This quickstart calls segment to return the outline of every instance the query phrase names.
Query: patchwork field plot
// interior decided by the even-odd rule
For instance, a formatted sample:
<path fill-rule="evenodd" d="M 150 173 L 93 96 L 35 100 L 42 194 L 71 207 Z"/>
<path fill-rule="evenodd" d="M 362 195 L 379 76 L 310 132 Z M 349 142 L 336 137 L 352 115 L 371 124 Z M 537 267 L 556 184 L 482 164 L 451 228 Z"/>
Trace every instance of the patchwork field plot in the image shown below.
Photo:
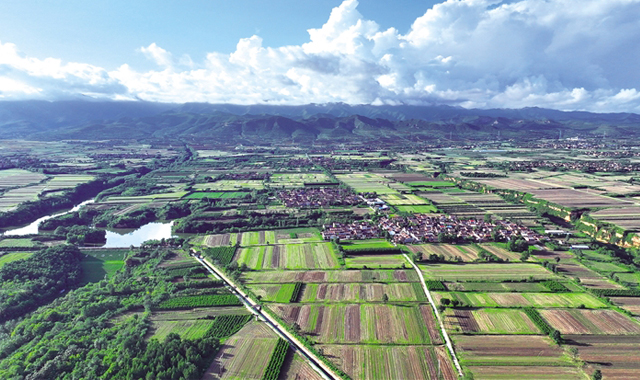
<path fill-rule="evenodd" d="M 237 260 L 239 264 L 245 264 L 251 269 L 322 269 L 339 268 L 336 256 L 330 243 L 311 243 L 307 244 L 275 245 L 244 248 L 241 249 Z"/>
<path fill-rule="evenodd" d="M 199 183 L 194 185 L 193 188 L 197 190 L 229 191 L 240 190 L 257 190 L 264 189 L 264 185 L 262 180 L 218 180 L 220 181 L 205 183 Z"/>
<path fill-rule="evenodd" d="M 422 198 L 415 195 L 409 194 L 388 194 L 380 196 L 380 198 L 390 205 L 426 205 L 429 203 Z"/>
<path fill-rule="evenodd" d="M 82 270 L 82 278 L 81 282 L 84 284 L 92 282 L 96 282 L 101 280 L 106 276 L 110 276 L 123 267 L 124 263 L 124 256 L 128 249 L 97 249 L 95 250 L 82 250 L 85 256 L 81 262 Z"/>
<path fill-rule="evenodd" d="M 269 285 L 271 284 L 262 284 L 255 286 L 248 286 L 257 296 L 260 296 L 262 301 L 282 303 L 289 303 L 292 297 L 295 288 L 295 284 Z"/>
<path fill-rule="evenodd" d="M 325 355 L 353 379 L 441 379 L 452 380 L 458 378 L 444 346 L 397 346 L 329 345 L 321 345 Z"/>
<path fill-rule="evenodd" d="M 278 339 L 277 335 L 264 323 L 260 322 L 251 322 L 242 328 L 239 332 L 227 339 L 202 379 L 204 380 L 219 379 L 258 379 L 262 378 L 263 373 L 269 362 L 272 353 L 277 343 Z"/>
<path fill-rule="evenodd" d="M 465 282 L 463 283 L 446 283 L 447 289 L 453 291 L 485 292 L 545 292 L 550 290 L 541 283 L 521 282 L 506 282 L 502 283 L 498 282 Z"/>
<path fill-rule="evenodd" d="M 357 305 L 290 305 L 275 304 L 268 306 L 289 323 L 298 323 L 305 334 L 318 343 L 358 343 L 381 344 L 430 344 L 435 339 L 439 340 L 438 328 L 429 305 L 409 306 L 373 304 Z"/>
<path fill-rule="evenodd" d="M 609 297 L 610 301 L 616 305 L 636 315 L 640 315 L 640 297 Z M 2 259 L 0 256 L 0 262 Z"/>
<path fill-rule="evenodd" d="M 306 284 L 300 300 L 303 303 L 324 302 L 328 301 L 335 302 L 382 302 L 385 294 L 387 295 L 389 302 L 427 302 L 427 298 L 419 283 L 373 283 L 369 284 L 357 283 L 332 283 Z"/>
<path fill-rule="evenodd" d="M 548 271 L 541 266 L 536 264 L 522 263 L 504 263 L 500 264 L 486 263 L 477 263 L 472 264 L 439 264 L 419 265 L 426 279 L 433 279 L 443 281 L 494 281 L 517 280 L 524 280 L 531 278 L 539 280 L 557 278 L 554 274 Z"/>
<path fill-rule="evenodd" d="M 583 191 L 571 189 L 553 189 L 551 190 L 533 190 L 527 191 L 540 199 L 542 199 L 566 207 L 588 208 L 605 207 L 618 207 L 631 206 L 633 202 L 618 199 L 594 194 Z"/>
<path fill-rule="evenodd" d="M 507 379 L 520 378 L 555 378 L 559 379 L 574 378 L 582 378 L 579 371 L 574 367 L 569 358 L 565 356 L 563 349 L 551 343 L 549 338 L 540 336 L 522 335 L 453 335 L 453 339 L 462 365 L 468 366 L 472 373 L 479 378 L 503 378 Z"/>
<path fill-rule="evenodd" d="M 640 324 L 625 315 L 613 310 L 541 310 L 540 313 L 548 322 L 553 328 L 558 330 L 563 334 L 591 334 L 595 335 L 599 334 L 610 335 L 635 335 L 640 334 Z"/>
<path fill-rule="evenodd" d="M 270 178 L 269 186 L 274 187 L 303 187 L 307 183 L 329 183 L 334 181 L 324 173 L 320 172 L 315 173 L 274 173 Z"/>
<path fill-rule="evenodd" d="M 56 175 L 48 181 L 46 183 L 47 190 L 57 190 L 62 189 L 73 188 L 80 184 L 85 183 L 92 181 L 96 177 L 88 175 Z"/>
<path fill-rule="evenodd" d="M 412 270 L 408 269 L 406 270 L 353 270 L 343 271 L 339 270 L 323 271 L 315 271 L 311 270 L 303 271 L 280 271 L 244 272 L 241 278 L 243 282 L 250 283 L 289 283 L 293 282 L 316 283 L 341 283 L 364 282 L 415 282 L 419 281 L 417 274 Z"/>
<path fill-rule="evenodd" d="M 0 198 L 0 211 L 9 211 L 15 208 L 20 204 L 24 202 L 37 200 L 39 195 L 46 189 L 46 185 L 32 185 L 6 191 Z"/>
<path fill-rule="evenodd" d="M 585 372 L 592 373 L 595 368 L 601 369 L 604 378 L 627 379 L 636 378 L 640 372 L 640 336 L 592 335 L 567 335 L 563 338 L 579 351 L 579 357 L 588 363 L 591 368 L 585 369 Z"/>
<path fill-rule="evenodd" d="M 187 199 L 201 199 L 205 198 L 218 199 L 237 199 L 246 197 L 250 193 L 246 192 L 196 192 L 188 194 L 183 198 Z"/>
<path fill-rule="evenodd" d="M 203 337 L 208 330 L 213 324 L 213 320 L 183 320 L 179 321 L 153 321 L 151 327 L 153 333 L 150 338 L 153 339 L 157 339 L 162 342 L 166 336 L 171 333 L 175 333 L 179 335 L 184 339 L 198 339 Z"/>
<path fill-rule="evenodd" d="M 522 190 L 529 191 L 527 190 L 545 189 L 554 188 L 558 186 L 554 184 L 545 183 L 538 181 L 529 180 L 525 179 L 481 179 L 475 181 L 486 185 L 496 189 Z"/>
<path fill-rule="evenodd" d="M 446 328 L 452 332 L 490 334 L 540 334 L 540 331 L 531 320 L 523 311 L 515 309 L 489 309 L 469 310 L 447 309 L 444 320 Z"/>
<path fill-rule="evenodd" d="M 289 380 L 323 380 L 323 377 L 316 372 L 298 353 L 295 353 L 292 358 L 289 362 L 285 362 L 282 368 L 281 375 L 280 379 Z"/>
<path fill-rule="evenodd" d="M 513 252 L 507 250 L 496 243 L 492 244 L 493 243 L 484 243 L 479 245 L 484 249 L 492 253 L 500 258 L 504 260 L 508 260 L 512 261 L 520 259 L 520 254 Z"/>
<path fill-rule="evenodd" d="M 396 248 L 386 240 L 382 239 L 368 239 L 366 240 L 358 240 L 344 241 L 340 243 L 345 252 L 354 251 L 364 251 L 372 249 L 381 249 L 379 248 L 388 249 Z"/>
<path fill-rule="evenodd" d="M 35 242 L 33 240 L 26 238 L 9 238 L 0 240 L 0 249 L 3 248 L 35 248 L 42 245 L 41 243 Z"/>
<path fill-rule="evenodd" d="M 2 255 L 0 255 L 0 268 L 1 268 L 8 263 L 19 260 L 25 259 L 30 257 L 35 252 L 10 252 Z"/>
<path fill-rule="evenodd" d="M 151 316 L 151 321 L 171 321 L 194 320 L 202 319 L 206 318 L 209 319 L 212 317 L 223 315 L 248 315 L 249 311 L 243 306 L 230 306 L 222 307 L 218 306 L 216 307 L 206 307 L 186 310 L 172 311 L 154 311 Z"/>
<path fill-rule="evenodd" d="M 393 181 L 377 174 L 365 172 L 357 172 L 355 173 L 335 175 L 339 180 L 354 189 L 358 193 L 371 192 L 375 192 L 378 194 L 399 194 L 398 191 L 387 186 L 387 184 Z"/>
<path fill-rule="evenodd" d="M 354 268 L 358 269 L 367 268 L 398 268 L 409 267 L 403 255 L 351 255 L 345 259 L 347 268 Z"/>
<path fill-rule="evenodd" d="M 586 293 L 508 293 L 504 292 L 500 293 L 452 292 L 447 293 L 438 294 L 439 297 L 447 297 L 451 299 L 457 299 L 467 305 L 474 307 L 525 307 L 529 306 L 550 308 L 553 307 L 570 307 L 574 308 L 583 305 L 588 308 L 603 308 L 608 306 L 593 295 Z"/>
<path fill-rule="evenodd" d="M 462 258 L 463 261 L 468 262 L 475 261 L 478 257 L 478 247 L 471 245 L 462 245 L 440 244 L 419 244 L 407 246 L 413 253 L 422 253 L 422 260 L 428 259 L 430 254 L 442 255 L 448 260 L 454 260 L 458 257 Z"/>
<path fill-rule="evenodd" d="M 406 212 L 418 214 L 429 213 L 433 213 L 437 212 L 437 208 L 435 206 L 429 205 L 419 205 L 415 206 L 396 206 L 396 209 L 400 212 Z"/>
<path fill-rule="evenodd" d="M 40 173 L 31 172 L 26 170 L 18 169 L 6 169 L 4 170 L 0 170 L 0 189 L 10 188 L 15 187 L 20 187 L 38 183 L 48 177 Z"/>

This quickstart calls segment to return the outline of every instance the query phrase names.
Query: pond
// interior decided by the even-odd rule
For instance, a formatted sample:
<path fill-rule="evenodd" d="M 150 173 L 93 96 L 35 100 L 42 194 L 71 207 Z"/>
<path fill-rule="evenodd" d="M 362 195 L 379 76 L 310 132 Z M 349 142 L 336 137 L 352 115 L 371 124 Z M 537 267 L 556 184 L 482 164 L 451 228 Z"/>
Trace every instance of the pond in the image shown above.
<path fill-rule="evenodd" d="M 133 246 L 139 246 L 145 241 L 154 239 L 157 240 L 166 239 L 177 236 L 172 233 L 172 228 L 173 222 L 161 223 L 155 222 L 153 223 L 149 223 L 134 230 L 128 229 L 114 229 L 106 230 L 106 244 L 102 247 L 109 248 L 117 248 Z"/>

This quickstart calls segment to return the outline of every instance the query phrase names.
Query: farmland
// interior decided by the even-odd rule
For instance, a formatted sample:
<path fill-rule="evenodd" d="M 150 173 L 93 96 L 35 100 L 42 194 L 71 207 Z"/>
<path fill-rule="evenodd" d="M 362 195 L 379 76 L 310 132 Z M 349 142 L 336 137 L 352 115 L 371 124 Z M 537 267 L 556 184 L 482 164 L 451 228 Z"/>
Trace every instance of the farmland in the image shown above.
<path fill-rule="evenodd" d="M 298 244 L 276 245 L 263 246 L 246 248 L 241 248 L 237 262 L 240 264 L 245 264 L 251 269 L 325 269 L 338 268 L 337 258 L 330 243 L 309 243 L 307 244 Z"/>
<path fill-rule="evenodd" d="M 340 270 L 320 271 L 317 270 L 299 271 L 290 270 L 282 271 L 245 272 L 241 277 L 242 281 L 249 284 L 254 283 L 278 283 L 289 282 L 320 283 L 380 282 L 418 282 L 418 275 L 412 270 L 409 269 L 405 270 L 352 270 L 344 271 Z"/>
<path fill-rule="evenodd" d="M 8 263 L 11 262 L 28 258 L 29 257 L 34 253 L 32 252 L 11 252 L 0 255 L 0 268 L 1 268 Z"/>
<path fill-rule="evenodd" d="M 494 281 L 517 280 L 524 280 L 531 278 L 539 280 L 555 278 L 556 276 L 539 265 L 535 264 L 517 264 L 513 263 L 505 264 L 497 264 L 484 263 L 480 264 L 443 264 L 419 265 L 425 277 L 425 278 L 438 280 L 451 281 Z"/>
<path fill-rule="evenodd" d="M 82 283 L 96 282 L 102 280 L 105 276 L 110 277 L 123 266 L 124 262 L 123 258 L 127 251 L 125 250 L 112 249 L 108 250 L 98 249 L 100 250 L 86 250 L 82 252 L 86 255 L 85 256 L 81 263 L 83 271 L 82 272 Z"/>
<path fill-rule="evenodd" d="M 519 307 L 534 306 L 547 308 L 564 307 L 575 308 L 581 305 L 588 308 L 604 308 L 608 306 L 593 295 L 586 293 L 515 293 L 511 292 L 491 293 L 463 292 L 465 293 L 453 292 L 446 293 L 436 293 L 440 297 L 448 297 L 452 299 L 456 299 L 463 303 L 472 307 Z"/>
<path fill-rule="evenodd" d="M 257 322 L 252 322 L 248 324 L 237 333 L 226 340 L 218 354 L 202 379 L 239 378 L 261 378 L 275 348 L 278 340 L 277 335 L 263 323 Z M 251 366 L 246 364 L 251 362 Z"/>
<path fill-rule="evenodd" d="M 613 335 L 640 335 L 640 324 L 628 317 L 616 311 L 610 310 L 542 310 L 541 315 L 548 321 L 551 326 L 559 331 L 563 334 L 591 334 L 596 335 L 600 334 Z"/>
<path fill-rule="evenodd" d="M 359 305 L 355 304 L 307 305 L 302 306 L 276 304 L 270 307 L 286 321 L 299 324 L 303 332 L 319 343 L 400 344 L 429 344 L 434 340 L 440 340 L 435 322 L 428 305 L 414 306 L 370 304 Z"/>
<path fill-rule="evenodd" d="M 445 326 L 452 332 L 487 334 L 540 334 L 540 330 L 535 325 L 523 311 L 515 309 L 495 309 L 485 308 L 476 310 L 458 310 L 450 309 L 445 316 Z"/>
<path fill-rule="evenodd" d="M 413 379 L 444 379 L 451 380 L 456 379 L 457 375 L 449 358 L 443 346 L 379 346 L 323 345 L 321 347 L 327 356 L 336 362 L 339 367 L 354 379 L 390 379 L 394 378 Z"/>
<path fill-rule="evenodd" d="M 389 302 L 427 301 L 423 291 L 420 287 L 418 283 L 320 283 L 318 284 L 307 284 L 300 299 L 300 303 L 340 302 L 382 302 L 386 293 Z"/>

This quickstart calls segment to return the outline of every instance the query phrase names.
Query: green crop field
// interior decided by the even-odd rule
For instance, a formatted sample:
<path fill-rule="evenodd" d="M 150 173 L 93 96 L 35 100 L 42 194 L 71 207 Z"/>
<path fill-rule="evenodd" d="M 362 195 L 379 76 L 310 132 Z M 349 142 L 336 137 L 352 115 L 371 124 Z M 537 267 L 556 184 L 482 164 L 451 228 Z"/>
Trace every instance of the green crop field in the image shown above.
<path fill-rule="evenodd" d="M 251 269 L 257 270 L 266 269 L 330 269 L 339 267 L 335 253 L 330 243 L 310 243 L 306 244 L 297 244 L 257 246 L 242 248 L 238 258 L 238 264 L 245 264 Z"/>
<path fill-rule="evenodd" d="M 323 183 L 334 182 L 331 178 L 324 173 L 275 173 L 270 177 L 270 181 L 269 185 L 273 187 L 303 187 L 305 183 Z"/>
<path fill-rule="evenodd" d="M 454 183 L 446 181 L 417 181 L 415 182 L 407 182 L 406 184 L 413 187 L 428 187 L 432 188 L 447 187 L 453 187 L 457 186 Z"/>
<path fill-rule="evenodd" d="M 381 239 L 370 239 L 366 240 L 359 240 L 343 241 L 340 243 L 345 251 L 347 252 L 350 250 L 364 250 L 368 249 L 391 248 L 395 248 L 392 244 L 385 240 Z"/>
<path fill-rule="evenodd" d="M 255 189 L 257 190 L 264 189 L 263 180 L 221 180 L 214 182 L 202 183 L 194 184 L 193 189 L 200 190 L 226 191 L 243 190 L 251 190 Z"/>
<path fill-rule="evenodd" d="M 345 259 L 346 265 L 349 269 L 353 268 L 357 269 L 368 268 L 402 268 L 403 266 L 410 267 L 403 255 L 358 255 L 356 256 L 350 256 Z"/>
<path fill-rule="evenodd" d="M 620 273 L 628 272 L 632 272 L 632 270 L 624 266 L 613 263 L 604 262 L 586 261 L 582 261 L 586 266 L 597 271 L 604 272 L 622 272 Z"/>
<path fill-rule="evenodd" d="M 445 316 L 445 324 L 448 329 L 455 332 L 486 334 L 540 334 L 541 332 L 526 314 L 522 310 L 512 309 L 496 309 L 485 308 L 476 310 L 461 310 L 447 309 Z"/>
<path fill-rule="evenodd" d="M 35 252 L 10 252 L 0 256 L 0 268 L 1 268 L 6 264 L 15 261 L 25 259 L 31 256 Z"/>
<path fill-rule="evenodd" d="M 188 194 L 183 198 L 187 199 L 201 199 L 205 198 L 220 199 L 232 199 L 243 198 L 250 193 L 247 192 L 196 192 Z"/>
<path fill-rule="evenodd" d="M 556 278 L 558 277 L 538 264 L 520 263 L 502 263 L 498 264 L 490 263 L 474 263 L 472 264 L 433 264 L 427 265 L 421 264 L 419 266 L 426 278 L 444 281 L 495 281 L 536 279 L 547 279 Z"/>
<path fill-rule="evenodd" d="M 464 304 L 473 307 L 525 307 L 529 306 L 543 308 L 565 307 L 574 308 L 583 305 L 587 308 L 605 308 L 607 305 L 591 294 L 585 293 L 515 293 L 509 292 L 493 293 L 459 292 L 437 292 L 437 298 L 443 298 L 457 299 Z"/>
<path fill-rule="evenodd" d="M 115 249 L 107 249 L 103 250 L 85 250 L 82 252 L 86 255 L 81 262 L 82 270 L 82 276 L 81 283 L 85 284 L 92 282 L 97 282 L 101 280 L 106 276 L 111 276 L 124 265 L 124 254 L 129 250 Z"/>
<path fill-rule="evenodd" d="M 9 239 L 4 239 L 0 241 L 0 248 L 32 248 L 38 246 L 42 244 L 32 241 L 31 239 L 21 238 L 13 239 L 15 238 L 7 238 Z"/>
<path fill-rule="evenodd" d="M 408 206 L 404 205 L 406 206 L 395 206 L 396 209 L 400 212 L 419 213 L 417 214 L 424 213 L 432 213 L 437 212 L 437 208 L 435 206 L 431 205 L 420 205 Z"/>
<path fill-rule="evenodd" d="M 192 340 L 204 337 L 209 328 L 214 324 L 214 320 L 180 320 L 176 321 L 152 321 L 152 327 L 153 335 L 151 335 L 150 339 L 158 339 L 159 341 L 163 341 L 165 337 L 171 333 L 175 333 L 179 335 L 184 339 L 190 339 Z"/>

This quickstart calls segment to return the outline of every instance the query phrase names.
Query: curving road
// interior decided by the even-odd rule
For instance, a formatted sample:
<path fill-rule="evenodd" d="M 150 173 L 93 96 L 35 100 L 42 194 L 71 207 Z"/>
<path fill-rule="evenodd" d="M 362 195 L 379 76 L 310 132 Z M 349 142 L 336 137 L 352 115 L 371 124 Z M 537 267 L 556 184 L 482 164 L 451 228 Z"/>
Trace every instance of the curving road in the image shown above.
<path fill-rule="evenodd" d="M 429 301 L 438 320 L 441 330 L 455 366 L 458 372 L 461 377 L 463 376 L 463 372 L 458 360 L 454 349 L 451 341 L 445 329 L 444 324 L 441 317 L 436 305 L 426 285 L 425 280 L 422 273 L 419 268 L 409 257 L 406 253 L 402 255 L 406 258 L 416 271 L 420 279 L 420 281 Z"/>
<path fill-rule="evenodd" d="M 261 307 L 253 301 L 222 272 L 207 260 L 199 258 L 197 252 L 193 257 L 212 274 L 226 283 L 227 287 L 238 296 L 245 306 L 251 312 L 266 322 L 269 327 L 276 332 L 277 335 L 288 341 L 293 348 L 308 361 L 311 366 L 326 380 L 340 379 L 340 376 L 336 375 L 326 364 L 316 357 L 316 355 L 304 346 L 294 335 L 290 333 L 276 320 L 266 313 L 263 313 Z"/>

